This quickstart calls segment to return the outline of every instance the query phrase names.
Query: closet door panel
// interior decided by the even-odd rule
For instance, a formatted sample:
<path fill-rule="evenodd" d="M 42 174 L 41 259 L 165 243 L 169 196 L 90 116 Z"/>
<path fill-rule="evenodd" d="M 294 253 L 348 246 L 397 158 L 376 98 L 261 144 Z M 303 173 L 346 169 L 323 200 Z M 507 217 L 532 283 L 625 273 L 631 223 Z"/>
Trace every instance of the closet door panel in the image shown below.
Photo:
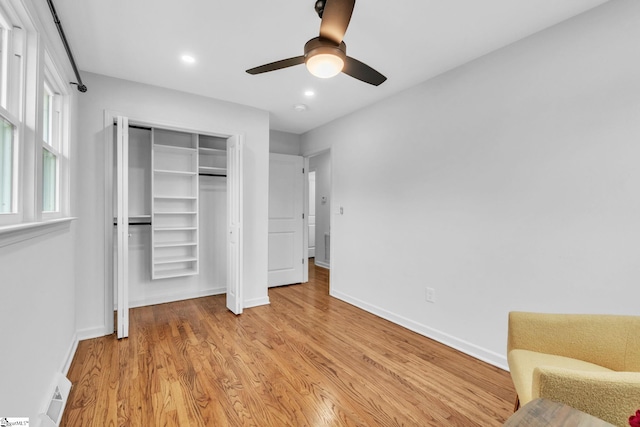
<path fill-rule="evenodd" d="M 116 268 L 117 322 L 117 335 L 118 339 L 128 337 L 129 323 L 129 239 L 128 178 L 129 156 L 128 121 L 126 117 L 118 116 L 117 121 L 116 150 L 116 204 L 117 208 L 116 223 L 117 229 L 115 270 Z"/>

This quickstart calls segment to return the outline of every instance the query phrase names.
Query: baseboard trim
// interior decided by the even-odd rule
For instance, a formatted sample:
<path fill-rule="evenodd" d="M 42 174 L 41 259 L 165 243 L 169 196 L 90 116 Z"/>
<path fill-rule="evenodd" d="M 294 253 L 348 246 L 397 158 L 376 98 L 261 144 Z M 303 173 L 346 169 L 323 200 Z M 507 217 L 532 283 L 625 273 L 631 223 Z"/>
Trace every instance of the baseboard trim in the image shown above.
<path fill-rule="evenodd" d="M 226 293 L 226 287 L 218 287 L 203 290 L 199 290 L 185 293 L 160 295 L 155 297 L 130 301 L 129 308 L 134 308 L 167 303 L 203 297 L 217 295 Z"/>
<path fill-rule="evenodd" d="M 112 331 L 107 331 L 105 326 L 100 326 L 102 327 L 89 328 L 78 330 L 76 334 L 78 342 L 83 340 L 95 338 L 105 336 L 114 332 Z"/>
<path fill-rule="evenodd" d="M 434 340 L 484 362 L 488 363 L 501 369 L 508 371 L 508 365 L 506 357 L 441 331 L 411 320 L 404 317 L 363 301 L 339 291 L 331 290 L 330 295 L 380 317 Z"/>
<path fill-rule="evenodd" d="M 321 261 L 315 260 L 315 262 L 314 262 L 316 266 L 326 269 L 330 269 L 330 264 L 326 263 Z"/>
<path fill-rule="evenodd" d="M 60 371 L 65 376 L 67 375 L 74 357 L 79 343 L 78 334 L 74 333 L 71 340 L 70 346 L 69 346 L 64 358 L 62 367 Z"/>
<path fill-rule="evenodd" d="M 269 305 L 270 301 L 268 296 L 266 296 L 266 297 L 247 300 L 244 301 L 243 308 L 250 308 L 265 305 Z"/>

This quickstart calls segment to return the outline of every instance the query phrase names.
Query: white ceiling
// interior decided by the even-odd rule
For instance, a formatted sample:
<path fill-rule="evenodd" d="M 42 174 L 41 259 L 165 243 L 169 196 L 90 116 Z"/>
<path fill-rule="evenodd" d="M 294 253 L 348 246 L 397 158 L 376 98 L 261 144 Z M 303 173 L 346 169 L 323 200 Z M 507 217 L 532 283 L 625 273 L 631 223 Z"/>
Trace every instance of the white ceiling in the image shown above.
<path fill-rule="evenodd" d="M 255 76 L 248 75 L 244 70 L 266 63 L 303 54 L 303 47 L 306 41 L 318 35 L 320 21 L 314 9 L 313 0 L 113 0 L 53 0 L 79 68 L 85 71 L 179 90 L 246 105 L 270 111 L 270 128 L 295 133 L 302 133 L 396 93 L 608 1 L 601 0 L 364 0 L 357 2 L 345 39 L 349 55 L 373 67 L 389 79 L 379 87 L 369 85 L 342 74 L 332 79 L 322 80 L 311 76 L 303 65 Z M 196 58 L 196 64 L 186 65 L 180 61 L 181 54 L 189 53 Z M 293 104 L 308 104 L 306 112 L 294 111 Z M 316 90 L 314 98 L 306 98 L 303 92 L 308 89 Z"/>

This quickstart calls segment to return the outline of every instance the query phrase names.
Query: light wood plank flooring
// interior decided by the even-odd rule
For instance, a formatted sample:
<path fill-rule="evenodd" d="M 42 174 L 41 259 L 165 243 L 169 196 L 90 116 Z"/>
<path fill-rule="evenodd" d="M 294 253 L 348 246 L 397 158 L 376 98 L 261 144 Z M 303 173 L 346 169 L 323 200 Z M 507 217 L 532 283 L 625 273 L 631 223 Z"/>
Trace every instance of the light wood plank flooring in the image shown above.
<path fill-rule="evenodd" d="M 500 426 L 512 412 L 515 393 L 508 373 L 474 359 L 329 296 L 327 270 L 311 266 L 309 283 L 269 289 L 271 305 L 248 309 L 238 318 L 226 310 L 224 295 L 133 309 L 130 314 L 130 338 L 119 341 L 113 336 L 81 341 L 68 374 L 73 386 L 61 426 L 447 426 Z"/>

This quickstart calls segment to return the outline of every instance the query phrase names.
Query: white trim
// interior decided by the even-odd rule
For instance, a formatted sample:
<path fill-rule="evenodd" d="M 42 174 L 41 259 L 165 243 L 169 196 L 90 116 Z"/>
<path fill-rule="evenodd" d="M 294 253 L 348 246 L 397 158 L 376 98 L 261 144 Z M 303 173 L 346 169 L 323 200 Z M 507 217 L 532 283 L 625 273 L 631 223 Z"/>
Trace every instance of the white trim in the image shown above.
<path fill-rule="evenodd" d="M 150 298 L 146 298 L 129 301 L 129 308 L 133 308 L 167 303 L 216 295 L 225 294 L 226 292 L 226 286 L 218 287 L 202 290 L 197 290 L 185 293 L 184 291 L 176 294 L 169 294 L 157 296 Z"/>
<path fill-rule="evenodd" d="M 23 241 L 57 231 L 69 228 L 71 221 L 78 219 L 74 217 L 67 217 L 65 218 L 55 219 L 47 221 L 23 223 L 0 227 L 0 247 L 11 245 Z"/>
<path fill-rule="evenodd" d="M 270 305 L 270 301 L 268 295 L 267 297 L 257 298 L 248 300 L 244 300 L 243 305 L 244 308 L 250 308 L 265 305 Z"/>
<path fill-rule="evenodd" d="M 99 327 L 87 328 L 79 330 L 76 333 L 78 341 L 81 341 L 105 336 L 113 334 L 113 331 L 108 331 L 106 327 L 101 326 Z"/>
<path fill-rule="evenodd" d="M 105 226 L 104 237 L 104 296 L 105 300 L 104 319 L 105 336 L 115 331 L 114 316 L 114 311 L 108 307 L 114 306 L 114 280 L 113 245 L 115 245 L 113 220 L 114 216 L 114 205 L 113 201 L 114 187 L 114 147 L 115 143 L 114 120 L 118 115 L 105 109 L 103 119 L 104 131 L 104 159 L 105 163 L 104 176 L 104 182 L 102 198 L 104 201 L 104 222 Z"/>
<path fill-rule="evenodd" d="M 329 270 L 330 270 L 330 265 L 321 261 L 317 260 L 317 257 L 314 262 L 316 266 Z"/>
<path fill-rule="evenodd" d="M 309 260 L 309 192 L 309 157 L 303 157 L 303 246 L 302 253 L 304 261 L 303 270 L 303 276 L 302 283 L 308 283 L 309 279 L 308 277 L 309 265 L 308 258 Z"/>
<path fill-rule="evenodd" d="M 399 325 L 419 334 L 427 337 L 482 361 L 490 364 L 508 372 L 508 365 L 506 357 L 494 352 L 430 327 L 406 318 L 402 316 L 365 302 L 356 298 L 335 290 L 331 290 L 330 295 L 364 310 L 375 315 Z"/>
<path fill-rule="evenodd" d="M 79 343 L 78 334 L 74 333 L 69 347 L 65 356 L 63 365 L 61 371 L 65 377 L 68 373 L 75 354 Z"/>

